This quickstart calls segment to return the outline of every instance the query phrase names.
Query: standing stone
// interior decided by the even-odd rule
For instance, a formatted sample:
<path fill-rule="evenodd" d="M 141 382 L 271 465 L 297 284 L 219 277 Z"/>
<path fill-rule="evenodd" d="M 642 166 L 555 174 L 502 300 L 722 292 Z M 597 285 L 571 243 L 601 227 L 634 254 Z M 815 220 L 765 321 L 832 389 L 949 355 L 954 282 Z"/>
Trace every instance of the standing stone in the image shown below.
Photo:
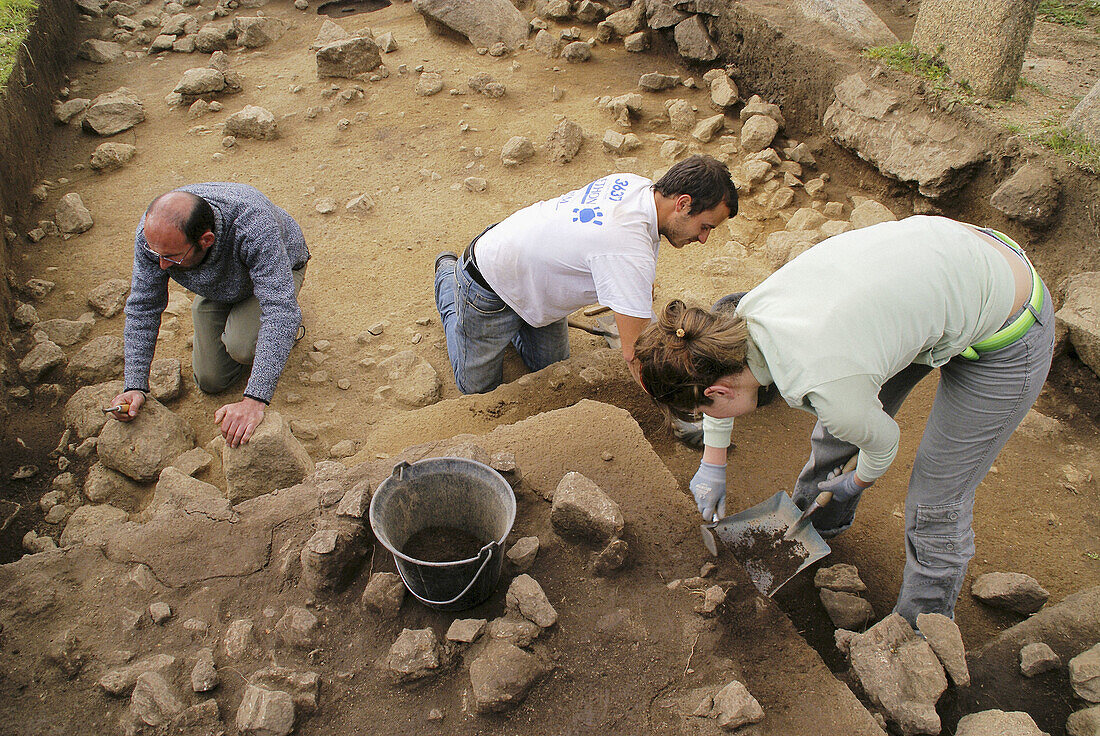
<path fill-rule="evenodd" d="M 279 489 L 292 486 L 300 482 L 314 467 L 307 451 L 293 435 L 286 420 L 277 412 L 268 410 L 249 442 L 232 449 L 227 443 L 222 448 L 222 462 L 226 477 L 228 496 L 233 504 Z"/>
<path fill-rule="evenodd" d="M 98 171 L 107 171 L 121 168 L 134 157 L 137 148 L 133 145 L 124 143 L 106 142 L 99 145 L 92 154 L 90 161 L 91 169 Z"/>
<path fill-rule="evenodd" d="M 928 0 L 920 4 L 911 41 L 922 53 L 939 55 L 950 68 L 954 79 L 967 81 L 978 94 L 1005 100 L 1015 92 L 1025 53 L 1035 20 L 1040 0 Z"/>
<path fill-rule="evenodd" d="M 899 43 L 899 39 L 863 0 L 798 0 L 797 8 L 807 18 L 818 23 L 834 34 L 846 39 L 859 48 L 870 46 L 886 46 Z"/>
<path fill-rule="evenodd" d="M 270 140 L 278 138 L 277 123 L 273 114 L 264 108 L 252 105 L 246 105 L 243 109 L 227 118 L 225 122 L 225 134 L 234 136 L 264 140 Z"/>
<path fill-rule="evenodd" d="M 1028 225 L 1040 227 L 1048 224 L 1057 211 L 1061 187 L 1051 170 L 1046 166 L 1036 163 L 1027 163 L 999 187 L 990 198 L 990 204 L 1002 212 L 1008 217 Z"/>
<path fill-rule="evenodd" d="M 959 687 L 968 687 L 971 683 L 961 633 L 956 623 L 945 615 L 937 613 L 922 613 L 917 616 L 917 628 L 925 637 L 954 683 Z"/>
<path fill-rule="evenodd" d="M 555 491 L 551 511 L 551 522 L 556 531 L 564 535 L 577 537 L 594 542 L 604 542 L 621 536 L 625 525 L 622 513 L 617 503 L 609 497 L 594 483 L 580 473 L 571 472 L 562 477 Z"/>
<path fill-rule="evenodd" d="M 982 602 L 993 607 L 1013 611 L 1020 614 L 1027 615 L 1037 612 L 1045 604 L 1050 594 L 1033 578 L 1027 574 L 994 572 L 981 575 L 973 582 L 971 593 Z"/>
<path fill-rule="evenodd" d="M 473 46 L 487 48 L 501 42 L 510 50 L 516 49 L 528 37 L 528 21 L 509 0 L 464 0 L 460 3 L 453 0 L 413 0 L 413 8 L 425 18 L 426 25 L 432 30 L 442 25 L 466 37 Z"/>
<path fill-rule="evenodd" d="M 1022 712 L 1007 712 L 994 709 L 967 715 L 960 719 L 955 732 L 955 736 L 1048 736 L 1037 725 L 1028 713 Z"/>
<path fill-rule="evenodd" d="M 317 51 L 316 60 L 318 77 L 352 78 L 375 69 L 381 64 L 381 56 L 379 48 L 372 38 L 354 37 L 333 42 L 323 46 Z"/>
<path fill-rule="evenodd" d="M 1096 146 L 1100 146 L 1100 82 L 1096 82 L 1092 87 L 1088 94 L 1078 103 L 1066 121 L 1066 127 L 1072 131 L 1082 136 L 1090 143 Z"/>
<path fill-rule="evenodd" d="M 547 155 L 552 162 L 564 164 L 570 162 L 580 150 L 584 140 L 583 130 L 580 125 L 564 117 L 557 127 L 552 131 L 547 140 Z"/>
<path fill-rule="evenodd" d="M 488 644 L 481 655 L 469 665 L 474 710 L 479 713 L 501 712 L 513 709 L 520 704 L 537 681 L 547 672 L 547 668 L 538 657 L 504 641 L 494 640 Z"/>
<path fill-rule="evenodd" d="M 1077 696 L 1091 703 L 1100 703 L 1100 642 L 1069 660 L 1069 674 L 1071 686 Z"/>
<path fill-rule="evenodd" d="M 701 18 L 696 14 L 675 25 L 674 36 L 675 42 L 680 55 L 688 59 L 705 62 L 715 60 L 719 54 L 719 49 L 711 39 Z"/>
<path fill-rule="evenodd" d="M 97 96 L 87 108 L 82 123 L 83 127 L 99 135 L 109 136 L 133 127 L 146 119 L 142 102 L 127 88 L 120 88 L 114 91 Z"/>
<path fill-rule="evenodd" d="M 852 639 L 850 647 L 850 661 L 852 670 L 870 701 L 884 712 L 887 718 L 896 723 L 902 734 L 938 734 L 942 727 L 934 705 L 947 687 L 947 680 L 942 666 L 928 643 L 917 635 L 905 619 L 896 613 L 892 613 L 863 634 Z"/>
<path fill-rule="evenodd" d="M 241 736 L 287 736 L 294 729 L 294 704 L 290 695 L 284 691 L 270 690 L 249 684 L 246 689 L 236 715 L 236 727 Z"/>
<path fill-rule="evenodd" d="M 78 234 L 89 230 L 93 225 L 93 219 L 90 212 L 84 205 L 79 194 L 72 192 L 63 196 L 58 203 L 55 214 L 55 219 L 59 230 L 66 234 Z"/>
<path fill-rule="evenodd" d="M 916 181 L 919 193 L 932 198 L 943 196 L 965 185 L 987 156 L 985 144 L 964 131 L 946 131 L 940 120 L 895 91 L 866 81 L 857 73 L 841 81 L 834 89 L 836 97 L 822 118 L 823 130 L 837 143 L 856 152 L 862 158 L 870 162 L 882 173 L 902 181 Z"/>
<path fill-rule="evenodd" d="M 157 479 L 161 471 L 176 457 L 194 446 L 194 432 L 187 422 L 150 396 L 134 419 L 127 423 L 111 420 L 105 425 L 99 437 L 97 448 L 101 463 L 137 481 L 149 482 Z"/>
<path fill-rule="evenodd" d="M 1056 314 L 1056 318 L 1068 328 L 1069 339 L 1081 360 L 1092 369 L 1096 375 L 1100 376 L 1100 271 L 1075 274 L 1067 278 L 1065 290 L 1066 301 Z"/>
<path fill-rule="evenodd" d="M 104 382 L 122 375 L 124 362 L 123 340 L 115 335 L 102 335 L 86 343 L 69 361 L 69 370 L 74 379 L 83 384 L 92 384 Z"/>

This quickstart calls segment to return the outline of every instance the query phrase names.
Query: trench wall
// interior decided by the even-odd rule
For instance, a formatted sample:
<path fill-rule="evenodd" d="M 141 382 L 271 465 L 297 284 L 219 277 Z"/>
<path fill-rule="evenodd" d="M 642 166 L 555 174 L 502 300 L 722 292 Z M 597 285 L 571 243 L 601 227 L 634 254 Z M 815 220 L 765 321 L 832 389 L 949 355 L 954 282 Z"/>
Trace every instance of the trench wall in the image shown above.
<path fill-rule="evenodd" d="M 8 230 L 18 232 L 24 229 L 22 217 L 29 209 L 29 193 L 40 177 L 39 161 L 49 141 L 52 124 L 52 106 L 63 83 L 82 26 L 75 4 L 70 0 L 39 0 L 39 6 L 33 26 L 18 53 L 13 71 L 0 97 L 0 215 L 13 218 L 13 225 L 0 228 L 0 268 L 5 277 L 0 280 L 0 386 L 3 397 L 0 401 L 0 431 L 9 415 L 7 390 L 13 382 L 15 361 L 10 345 L 10 327 L 13 304 L 14 274 L 11 268 L 14 243 L 9 241 Z"/>

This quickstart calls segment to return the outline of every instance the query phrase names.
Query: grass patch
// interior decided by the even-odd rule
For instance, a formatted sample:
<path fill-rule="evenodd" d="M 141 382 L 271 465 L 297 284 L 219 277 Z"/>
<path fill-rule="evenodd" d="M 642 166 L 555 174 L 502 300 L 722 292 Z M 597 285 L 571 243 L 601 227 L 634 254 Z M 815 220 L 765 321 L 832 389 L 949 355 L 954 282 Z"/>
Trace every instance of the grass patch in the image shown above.
<path fill-rule="evenodd" d="M 1038 20 L 1065 25 L 1070 25 L 1077 29 L 1087 29 L 1089 25 L 1089 20 L 1076 6 L 1070 6 L 1061 0 L 1041 0 L 1038 4 Z M 1092 2 L 1092 10 L 1100 10 L 1100 3 Z M 1088 8 L 1091 3 L 1085 2 L 1081 6 Z"/>
<path fill-rule="evenodd" d="M 1100 173 L 1100 147 L 1085 140 L 1083 136 L 1069 130 L 1063 126 L 1056 126 L 1028 136 L 1032 140 L 1046 147 L 1059 154 L 1071 162 L 1093 173 Z"/>
<path fill-rule="evenodd" d="M 865 58 L 877 61 L 892 69 L 922 77 L 929 80 L 938 81 L 944 80 L 949 75 L 949 70 L 946 64 L 936 56 L 921 53 L 916 47 L 909 43 L 899 43 L 894 45 L 865 48 L 861 53 Z"/>
<path fill-rule="evenodd" d="M 1028 88 L 1036 90 L 1040 95 L 1049 96 L 1049 89 L 1040 83 L 1029 80 L 1022 76 L 1020 76 L 1018 80 L 1018 88 Z"/>
<path fill-rule="evenodd" d="M 32 23 L 34 13 L 37 8 L 37 0 L 0 0 L 0 88 L 5 87 L 13 67 L 19 47 L 23 42 Z"/>

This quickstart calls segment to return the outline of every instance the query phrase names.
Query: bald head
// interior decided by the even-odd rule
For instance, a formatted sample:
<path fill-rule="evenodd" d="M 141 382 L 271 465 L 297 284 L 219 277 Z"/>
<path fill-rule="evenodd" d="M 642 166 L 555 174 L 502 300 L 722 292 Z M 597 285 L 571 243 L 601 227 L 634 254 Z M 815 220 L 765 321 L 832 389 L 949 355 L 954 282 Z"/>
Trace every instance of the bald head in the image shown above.
<path fill-rule="evenodd" d="M 213 231 L 215 223 L 213 210 L 204 199 L 188 192 L 176 190 L 158 196 L 147 208 L 145 226 L 147 232 L 151 231 L 163 233 L 167 230 L 175 231 L 182 234 L 188 243 L 197 247 L 201 238 L 205 233 Z"/>

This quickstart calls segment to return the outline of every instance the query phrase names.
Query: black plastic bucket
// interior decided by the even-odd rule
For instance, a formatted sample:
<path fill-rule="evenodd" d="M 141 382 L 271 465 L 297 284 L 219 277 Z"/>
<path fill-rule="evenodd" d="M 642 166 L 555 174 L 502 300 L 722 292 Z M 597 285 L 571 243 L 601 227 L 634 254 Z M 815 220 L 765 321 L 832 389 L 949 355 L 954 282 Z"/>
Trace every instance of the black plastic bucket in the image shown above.
<path fill-rule="evenodd" d="M 516 508 L 515 496 L 508 482 L 496 471 L 481 463 L 464 458 L 444 457 L 427 459 L 411 464 L 403 462 L 395 466 L 391 475 L 378 486 L 371 500 L 369 518 L 375 538 L 393 554 L 399 574 L 410 593 L 427 606 L 443 611 L 458 611 L 475 606 L 490 597 L 499 581 L 503 560 L 503 545 L 514 523 Z M 445 527 L 460 530 L 487 542 L 474 558 L 446 562 L 430 562 L 409 557 L 401 551 L 412 536 L 428 527 Z"/>

